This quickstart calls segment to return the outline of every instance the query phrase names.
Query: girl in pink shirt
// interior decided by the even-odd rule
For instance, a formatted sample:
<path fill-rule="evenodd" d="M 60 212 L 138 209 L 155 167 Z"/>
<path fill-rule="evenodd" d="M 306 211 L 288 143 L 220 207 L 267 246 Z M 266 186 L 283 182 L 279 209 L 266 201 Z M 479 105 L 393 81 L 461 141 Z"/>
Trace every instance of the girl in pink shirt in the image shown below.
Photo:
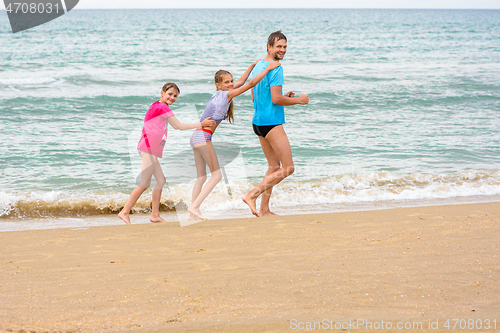
<path fill-rule="evenodd" d="M 142 160 L 142 164 L 140 178 L 140 182 L 131 194 L 124 207 L 117 216 L 127 224 L 131 224 L 129 216 L 130 211 L 144 191 L 149 188 L 152 176 L 155 176 L 156 184 L 153 189 L 152 198 L 152 212 L 149 220 L 154 223 L 161 222 L 167 222 L 160 217 L 159 212 L 160 201 L 162 190 L 166 180 L 160 165 L 158 159 L 162 157 L 163 150 L 167 137 L 167 125 L 170 124 L 174 129 L 183 130 L 212 126 L 216 123 L 209 118 L 197 123 L 181 123 L 174 115 L 168 106 L 175 102 L 180 91 L 176 84 L 172 83 L 167 83 L 162 88 L 160 100 L 152 104 L 146 113 L 141 138 L 137 147 Z"/>

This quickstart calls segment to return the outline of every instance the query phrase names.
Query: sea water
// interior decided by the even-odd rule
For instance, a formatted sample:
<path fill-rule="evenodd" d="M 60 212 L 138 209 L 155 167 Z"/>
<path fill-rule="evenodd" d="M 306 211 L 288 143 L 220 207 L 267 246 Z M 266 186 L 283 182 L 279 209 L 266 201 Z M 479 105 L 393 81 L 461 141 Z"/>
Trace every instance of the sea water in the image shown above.
<path fill-rule="evenodd" d="M 120 224 L 121 220 L 105 219 L 117 214 L 136 185 L 141 161 L 136 149 L 147 109 L 158 98 L 164 82 L 175 82 L 182 91 L 172 109 L 181 122 L 196 122 L 214 91 L 213 73 L 226 68 L 237 79 L 254 60 L 265 57 L 267 36 L 280 28 L 288 38 L 288 51 L 282 63 L 285 79 L 283 90 L 309 94 L 309 105 L 285 107 L 285 129 L 291 145 L 296 172 L 274 188 L 271 209 L 281 214 L 346 211 L 421 205 L 500 201 L 500 10 L 371 10 L 302 9 L 74 10 L 57 20 L 13 35 L 5 12 L 0 12 L 0 230 L 52 227 L 56 216 L 60 226 L 87 225 L 89 220 Z M 235 124 L 221 123 L 213 138 L 226 176 L 200 208 L 209 219 L 252 216 L 240 197 L 261 181 L 268 165 L 251 126 L 253 110 L 250 92 L 235 98 Z M 161 163 L 168 182 L 162 194 L 162 210 L 175 221 L 190 202 L 196 172 L 188 139 L 192 132 L 170 130 Z M 133 209 L 137 213 L 149 213 L 152 200 L 149 189 Z"/>

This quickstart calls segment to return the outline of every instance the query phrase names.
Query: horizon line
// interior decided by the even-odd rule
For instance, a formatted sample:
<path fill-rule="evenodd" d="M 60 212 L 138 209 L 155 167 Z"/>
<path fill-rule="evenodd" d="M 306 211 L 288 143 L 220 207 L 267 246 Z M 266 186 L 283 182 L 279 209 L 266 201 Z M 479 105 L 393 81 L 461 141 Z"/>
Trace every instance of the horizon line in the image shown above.
<path fill-rule="evenodd" d="M 374 10 L 372 9 L 381 10 L 500 10 L 500 7 L 496 8 L 440 8 L 407 8 L 385 7 L 365 7 L 361 8 L 339 7 L 291 7 L 287 8 L 279 7 L 272 8 L 252 7 L 206 7 L 168 8 L 155 7 L 147 8 L 80 8 L 76 7 L 71 11 L 76 10 L 148 10 L 152 9 L 157 10 L 174 10 L 181 9 L 185 10 L 192 9 L 257 9 L 259 10 L 276 9 L 286 10 L 291 9 L 335 9 L 344 10 L 342 9 L 351 10 Z M 6 9 L 0 9 L 0 11 L 6 11 Z"/>
<path fill-rule="evenodd" d="M 365 10 L 370 9 L 383 9 L 406 10 L 471 10 L 500 10 L 500 7 L 496 8 L 432 8 L 407 8 L 385 7 L 365 7 L 361 8 L 339 7 L 290 7 L 286 8 L 280 7 L 268 7 L 264 8 L 260 7 L 189 7 L 185 8 L 181 7 L 175 8 L 164 8 L 160 7 L 142 8 L 77 8 L 77 7 L 73 9 L 83 10 L 106 9 L 114 10 L 115 9 L 130 9 L 134 10 L 143 9 L 257 9 L 261 10 L 270 9 L 330 9 L 350 9 L 348 10 L 357 9 Z"/>

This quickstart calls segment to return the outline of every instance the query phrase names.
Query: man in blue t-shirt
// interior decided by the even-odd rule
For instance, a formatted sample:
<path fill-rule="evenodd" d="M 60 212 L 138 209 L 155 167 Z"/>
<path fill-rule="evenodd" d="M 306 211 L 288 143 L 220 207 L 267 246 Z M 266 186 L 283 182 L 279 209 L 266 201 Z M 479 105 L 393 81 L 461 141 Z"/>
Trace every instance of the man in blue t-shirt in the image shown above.
<path fill-rule="evenodd" d="M 262 182 L 243 197 L 243 201 L 249 206 L 253 214 L 257 216 L 276 215 L 269 210 L 269 202 L 273 187 L 294 172 L 294 167 L 290 144 L 282 125 L 285 124 L 284 107 L 298 104 L 305 105 L 310 101 L 308 95 L 302 94 L 296 99 L 293 90 L 282 95 L 282 87 L 284 83 L 283 69 L 281 65 L 267 74 L 252 90 L 252 95 L 255 111 L 252 123 L 254 131 L 258 137 L 262 148 L 268 162 L 268 170 Z M 269 35 L 267 46 L 267 56 L 256 64 L 253 70 L 253 76 L 258 75 L 272 61 L 282 61 L 287 49 L 287 38 L 280 30 Z M 260 210 L 256 209 L 256 199 L 262 194 Z"/>

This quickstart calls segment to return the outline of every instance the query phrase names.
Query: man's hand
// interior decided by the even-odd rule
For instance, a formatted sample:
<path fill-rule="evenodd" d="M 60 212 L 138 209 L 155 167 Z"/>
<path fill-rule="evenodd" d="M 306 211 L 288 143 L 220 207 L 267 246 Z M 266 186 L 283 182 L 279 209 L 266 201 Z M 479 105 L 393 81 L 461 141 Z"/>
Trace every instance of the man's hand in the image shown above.
<path fill-rule="evenodd" d="M 295 93 L 292 91 L 290 91 L 286 93 L 285 96 L 288 97 L 294 98 L 295 97 Z"/>
<path fill-rule="evenodd" d="M 299 104 L 304 105 L 308 104 L 309 100 L 309 96 L 306 94 L 301 94 L 299 98 L 298 97 L 299 101 Z"/>

